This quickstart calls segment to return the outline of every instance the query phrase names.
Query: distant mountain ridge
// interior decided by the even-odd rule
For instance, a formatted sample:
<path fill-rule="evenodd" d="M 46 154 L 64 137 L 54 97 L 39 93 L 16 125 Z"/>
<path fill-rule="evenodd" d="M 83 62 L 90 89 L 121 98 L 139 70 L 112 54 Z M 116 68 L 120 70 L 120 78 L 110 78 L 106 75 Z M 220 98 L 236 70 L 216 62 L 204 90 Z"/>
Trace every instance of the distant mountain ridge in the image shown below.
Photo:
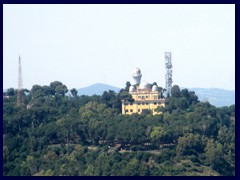
<path fill-rule="evenodd" d="M 233 90 L 227 90 L 216 88 L 186 88 L 190 91 L 194 91 L 199 98 L 200 101 L 207 101 L 211 104 L 218 107 L 227 106 L 229 106 L 235 104 L 235 91 Z M 78 95 L 88 95 L 90 96 L 95 94 L 98 95 L 103 95 L 101 94 L 105 91 L 112 90 L 118 93 L 119 92 L 121 88 L 105 84 L 101 83 L 97 83 L 87 87 L 78 89 Z M 183 89 L 185 88 L 180 88 Z"/>
<path fill-rule="evenodd" d="M 217 106 L 217 107 L 228 106 L 235 104 L 235 91 L 233 90 L 227 90 L 216 88 L 186 88 L 190 91 L 194 91 L 197 96 L 198 96 L 200 101 L 207 101 L 211 104 Z"/>
<path fill-rule="evenodd" d="M 97 83 L 92 85 L 91 85 L 83 88 L 77 89 L 78 93 L 78 95 L 88 95 L 90 96 L 95 94 L 98 95 L 102 95 L 104 91 L 107 91 L 112 90 L 116 92 L 117 93 L 119 92 L 121 88 L 120 88 L 106 84 L 101 83 Z"/>
<path fill-rule="evenodd" d="M 216 88 L 186 88 L 190 91 L 194 91 L 199 98 L 200 101 L 207 101 L 211 104 L 218 107 L 227 106 L 229 106 L 235 104 L 235 91 L 233 90 L 227 90 Z M 98 95 L 103 95 L 101 94 L 105 91 L 112 90 L 116 92 L 117 93 L 119 92 L 121 88 L 113 86 L 106 84 L 101 83 L 97 83 L 86 87 L 77 89 L 78 93 L 78 95 L 88 95 L 90 96 L 95 94 Z M 6 92 L 7 90 L 8 89 L 3 89 L 3 92 Z M 184 89 L 182 86 L 181 89 Z"/>

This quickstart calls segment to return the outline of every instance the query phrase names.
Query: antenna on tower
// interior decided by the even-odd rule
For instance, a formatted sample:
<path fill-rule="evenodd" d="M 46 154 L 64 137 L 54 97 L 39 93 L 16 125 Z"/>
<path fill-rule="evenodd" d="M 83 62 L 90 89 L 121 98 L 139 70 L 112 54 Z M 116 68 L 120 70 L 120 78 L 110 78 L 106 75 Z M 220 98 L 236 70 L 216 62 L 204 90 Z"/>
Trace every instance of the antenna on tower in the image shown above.
<path fill-rule="evenodd" d="M 166 82 L 165 86 L 167 97 L 171 95 L 172 81 L 173 83 L 172 78 L 172 59 L 171 61 L 172 56 L 171 52 L 165 52 L 165 60 L 166 74 L 165 79 L 166 77 Z"/>
<path fill-rule="evenodd" d="M 23 105 L 23 88 L 22 90 L 23 86 L 22 74 L 21 59 L 20 55 L 19 54 L 18 69 L 18 85 L 17 100 L 17 106 Z"/>

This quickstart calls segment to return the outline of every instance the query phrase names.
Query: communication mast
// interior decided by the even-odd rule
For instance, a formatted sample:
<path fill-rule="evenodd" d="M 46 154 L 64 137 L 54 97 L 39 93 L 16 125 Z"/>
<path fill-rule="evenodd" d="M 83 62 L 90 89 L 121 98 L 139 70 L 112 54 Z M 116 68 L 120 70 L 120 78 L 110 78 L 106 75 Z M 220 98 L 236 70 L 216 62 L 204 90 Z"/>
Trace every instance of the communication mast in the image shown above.
<path fill-rule="evenodd" d="M 165 86 L 167 97 L 170 96 L 171 96 L 171 92 L 172 84 L 173 80 L 172 82 L 172 59 L 171 61 L 172 56 L 171 52 L 165 52 L 165 62 L 166 72 L 165 79 L 166 77 L 166 82 Z"/>
<path fill-rule="evenodd" d="M 19 54 L 18 69 L 18 84 L 17 99 L 17 106 L 23 105 L 23 88 L 22 90 L 23 86 L 22 73 L 21 62 L 21 58 Z"/>

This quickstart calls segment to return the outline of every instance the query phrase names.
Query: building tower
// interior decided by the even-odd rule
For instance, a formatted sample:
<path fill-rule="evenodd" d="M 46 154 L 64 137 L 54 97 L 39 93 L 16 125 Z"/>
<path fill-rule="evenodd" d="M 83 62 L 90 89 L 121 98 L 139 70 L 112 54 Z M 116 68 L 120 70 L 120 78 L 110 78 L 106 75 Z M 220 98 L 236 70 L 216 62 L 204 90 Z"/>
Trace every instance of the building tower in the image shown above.
<path fill-rule="evenodd" d="M 22 86 L 23 88 L 22 75 L 21 60 L 21 58 L 19 54 L 19 59 L 18 64 L 19 62 L 18 67 L 18 84 L 17 99 L 17 104 L 18 106 L 23 105 L 23 91 Z"/>
<path fill-rule="evenodd" d="M 141 81 L 142 73 L 141 75 L 141 70 L 139 68 L 135 68 L 133 71 L 133 72 L 132 76 L 134 80 L 134 84 L 138 84 L 139 85 Z"/>
<path fill-rule="evenodd" d="M 172 56 L 171 52 L 165 52 L 165 60 L 166 74 L 165 79 L 166 77 L 166 83 L 165 87 L 167 96 L 171 96 L 171 92 L 172 84 L 173 80 L 172 82 L 172 59 L 171 61 Z"/>

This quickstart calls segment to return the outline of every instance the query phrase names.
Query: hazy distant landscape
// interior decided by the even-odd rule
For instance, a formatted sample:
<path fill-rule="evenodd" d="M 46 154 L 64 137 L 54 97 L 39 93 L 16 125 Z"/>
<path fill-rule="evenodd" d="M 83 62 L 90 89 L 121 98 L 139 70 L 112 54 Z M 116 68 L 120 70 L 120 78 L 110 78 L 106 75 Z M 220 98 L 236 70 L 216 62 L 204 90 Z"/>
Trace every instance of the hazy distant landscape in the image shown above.
<path fill-rule="evenodd" d="M 211 104 L 218 107 L 227 106 L 229 106 L 235 104 L 235 91 L 233 90 L 228 90 L 216 88 L 187 88 L 188 90 L 193 91 L 194 91 L 199 98 L 200 101 L 207 101 Z M 86 95 L 90 96 L 95 94 L 98 95 L 102 95 L 104 91 L 112 90 L 118 93 L 119 92 L 121 88 L 113 86 L 106 84 L 101 83 L 97 83 L 86 87 L 77 89 L 78 93 L 78 95 Z M 4 89 L 3 92 L 6 92 L 6 89 Z"/>
<path fill-rule="evenodd" d="M 227 90 L 216 88 L 208 88 L 210 89 L 202 88 L 187 88 L 190 90 L 195 92 L 199 98 L 200 101 L 206 101 L 211 102 L 209 103 L 218 107 L 225 106 L 229 106 L 235 104 L 235 91 L 233 90 Z"/>
<path fill-rule="evenodd" d="M 216 88 L 186 88 L 190 90 L 190 91 L 194 91 L 199 98 L 200 101 L 207 101 L 211 104 L 218 107 L 227 106 L 229 106 L 235 104 L 235 91 L 233 90 L 227 90 Z M 101 83 L 97 83 L 83 88 L 79 88 L 78 90 L 78 94 L 81 95 L 88 95 L 90 96 L 95 94 L 98 95 L 102 95 L 102 94 L 104 91 L 113 90 L 118 93 L 121 88 L 113 86 L 106 84 Z"/>

